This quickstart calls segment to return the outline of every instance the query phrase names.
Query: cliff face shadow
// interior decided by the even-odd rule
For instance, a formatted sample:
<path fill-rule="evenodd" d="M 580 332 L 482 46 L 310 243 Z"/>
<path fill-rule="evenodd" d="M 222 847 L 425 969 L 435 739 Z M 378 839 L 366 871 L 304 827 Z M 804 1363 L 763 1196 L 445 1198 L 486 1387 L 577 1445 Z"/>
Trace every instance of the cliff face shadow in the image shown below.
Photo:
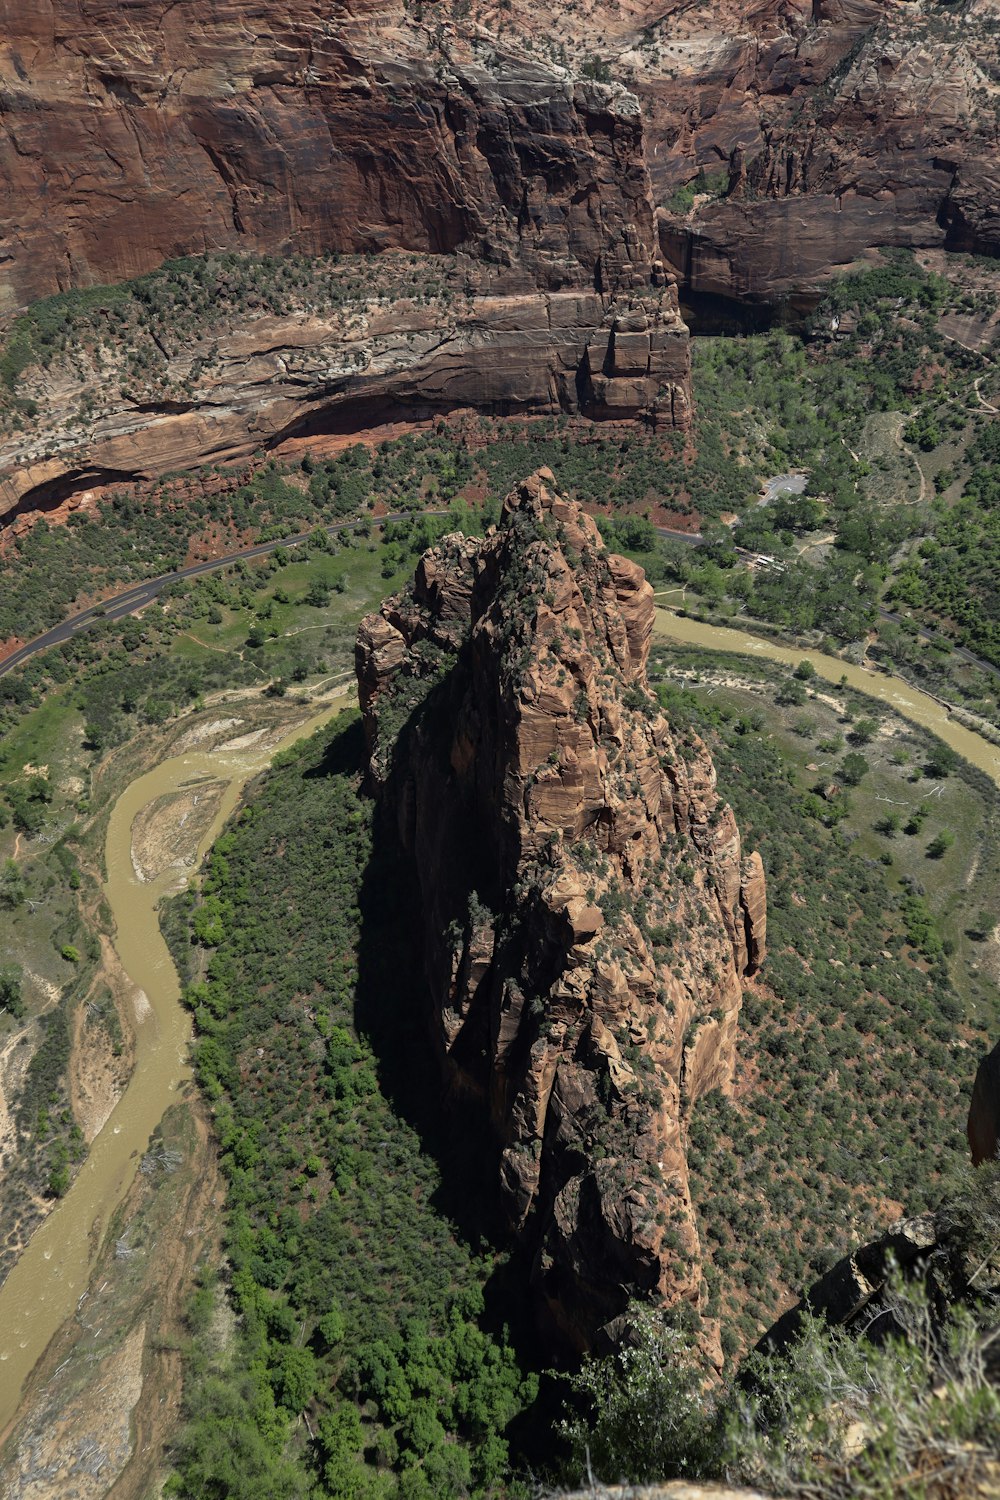
<path fill-rule="evenodd" d="M 332 776 L 354 777 L 364 755 L 364 736 L 361 718 L 357 711 L 345 710 L 335 722 L 333 735 L 327 739 L 322 757 L 318 762 L 303 773 L 305 779 L 325 778 Z"/>
<path fill-rule="evenodd" d="M 536 1332 L 528 1289 L 529 1259 L 509 1238 L 499 1194 L 499 1146 L 482 1104 L 449 1097 L 431 1035 L 432 1002 L 424 975 L 422 906 L 418 873 L 411 857 L 402 849 L 390 808 L 379 804 L 374 811 L 372 853 L 362 882 L 358 985 L 354 1021 L 376 1054 L 381 1088 L 397 1113 L 417 1132 L 422 1147 L 437 1164 L 441 1178 L 430 1202 L 477 1254 L 490 1258 L 505 1251 L 483 1290 L 486 1304 L 484 1326 L 496 1334 L 506 1325 L 520 1358 L 531 1367 L 545 1362 Z M 402 744 L 414 727 L 412 719 L 399 734 Z M 439 702 L 446 694 L 445 683 L 430 696 Z"/>

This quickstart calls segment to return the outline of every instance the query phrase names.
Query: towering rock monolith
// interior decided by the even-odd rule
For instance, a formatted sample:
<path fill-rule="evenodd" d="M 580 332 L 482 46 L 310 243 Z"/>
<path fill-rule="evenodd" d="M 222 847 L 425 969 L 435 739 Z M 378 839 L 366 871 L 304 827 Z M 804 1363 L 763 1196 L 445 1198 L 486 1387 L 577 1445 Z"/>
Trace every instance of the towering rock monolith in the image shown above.
<path fill-rule="evenodd" d="M 489 1116 L 498 1144 L 500 1189 L 510 1225 L 533 1252 L 533 1282 L 546 1312 L 566 1342 L 583 1349 L 613 1337 L 630 1295 L 646 1295 L 667 1307 L 702 1297 L 699 1245 L 688 1185 L 685 1118 L 701 1093 L 731 1086 L 743 978 L 764 959 L 764 875 L 758 855 L 744 859 L 732 811 L 717 795 L 712 759 L 696 734 L 672 731 L 646 678 L 654 611 L 652 591 L 640 567 L 605 550 L 594 522 L 557 491 L 551 473 L 542 469 L 507 496 L 500 526 L 484 539 L 449 536 L 422 557 L 411 586 L 361 623 L 356 664 L 367 739 L 369 781 L 419 883 L 429 1018 L 450 1093 Z"/>

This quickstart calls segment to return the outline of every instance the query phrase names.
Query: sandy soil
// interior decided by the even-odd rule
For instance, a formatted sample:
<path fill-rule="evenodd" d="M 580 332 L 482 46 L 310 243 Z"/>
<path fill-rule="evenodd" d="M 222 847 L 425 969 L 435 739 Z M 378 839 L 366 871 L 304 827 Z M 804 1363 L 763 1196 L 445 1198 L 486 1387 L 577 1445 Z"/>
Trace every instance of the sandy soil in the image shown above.
<path fill-rule="evenodd" d="M 231 739 L 215 747 L 219 752 L 228 752 L 239 751 L 258 744 L 267 736 L 268 732 L 267 728 L 258 728 Z"/>
<path fill-rule="evenodd" d="M 144 883 L 152 881 L 169 868 L 189 869 L 196 863 L 199 844 L 216 813 L 228 783 L 222 780 L 204 782 L 155 799 L 138 813 L 132 825 L 132 862 L 137 878 Z"/>
<path fill-rule="evenodd" d="M 136 999 L 138 992 L 122 969 L 112 943 L 103 933 L 101 937 L 102 962 L 87 1002 L 78 1008 L 74 1016 L 73 1045 L 69 1068 L 70 1094 L 74 1116 L 88 1145 L 103 1127 L 127 1085 L 134 1062 L 133 1019 L 141 1019 Z M 113 1006 L 121 1032 L 120 1053 L 115 1057 L 113 1036 L 107 1024 L 96 1011 L 97 1006 Z"/>
<path fill-rule="evenodd" d="M 31 1038 L 35 1028 L 28 1026 L 15 1033 L 0 1053 L 0 1179 L 9 1160 L 14 1156 L 16 1149 L 16 1130 L 10 1110 L 10 1102 L 16 1098 L 23 1082 L 28 1065 L 35 1051 Z"/>
<path fill-rule="evenodd" d="M 214 747 L 213 753 L 230 753 L 252 748 L 266 749 L 277 744 L 309 717 L 308 713 L 298 718 L 256 729 L 231 739 Z"/>
<path fill-rule="evenodd" d="M 139 1172 L 111 1226 L 89 1286 L 74 1315 L 59 1331 L 33 1375 L 16 1422 L 0 1455 L 0 1493 L 4 1500 L 142 1500 L 156 1493 L 165 1474 L 164 1448 L 177 1423 L 181 1390 L 180 1342 L 184 1334 L 183 1315 L 202 1258 L 217 1262 L 222 1187 L 208 1125 L 200 1101 L 178 1103 L 165 1121 L 160 1149 L 168 1150 L 174 1165 Z M 115 1242 L 124 1232 L 135 1253 L 126 1260 L 115 1259 Z M 232 1336 L 229 1322 L 222 1336 Z"/>
<path fill-rule="evenodd" d="M 38 1412 L 36 1423 L 22 1436 L 13 1473 L 8 1470 L 6 1495 L 9 1500 L 52 1500 L 56 1495 L 78 1500 L 97 1500 L 107 1494 L 109 1477 L 121 1471 L 132 1453 L 131 1418 L 142 1391 L 142 1369 L 146 1330 L 143 1322 L 131 1331 L 119 1348 L 103 1359 L 92 1377 L 92 1384 L 59 1410 L 46 1406 Z M 101 1409 L 102 1419 L 99 1429 L 92 1420 L 95 1406 Z"/>
<path fill-rule="evenodd" d="M 237 716 L 206 721 L 195 725 L 184 733 L 173 745 L 172 753 L 176 755 L 188 753 L 192 749 L 203 747 L 206 742 L 223 733 L 242 725 L 245 721 Z"/>

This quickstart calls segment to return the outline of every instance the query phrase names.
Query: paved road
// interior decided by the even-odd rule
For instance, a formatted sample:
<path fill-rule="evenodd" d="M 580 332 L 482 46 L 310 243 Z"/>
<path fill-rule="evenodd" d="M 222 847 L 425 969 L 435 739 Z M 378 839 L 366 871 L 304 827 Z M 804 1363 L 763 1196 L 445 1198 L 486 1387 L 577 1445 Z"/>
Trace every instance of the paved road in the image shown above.
<path fill-rule="evenodd" d="M 183 569 L 142 582 L 103 602 L 72 616 L 25 644 L 0 664 L 0 678 L 36 654 L 63 643 L 80 631 L 88 628 L 101 619 L 117 620 L 135 612 L 152 602 L 168 584 L 210 573 L 240 561 L 268 555 L 280 548 L 292 548 L 308 540 L 313 531 L 260 544 L 216 558 L 203 561 Z M 347 530 L 356 529 L 365 524 L 383 524 L 410 518 L 410 512 L 399 512 L 376 518 L 366 517 L 333 524 L 324 529 L 331 535 Z"/>
<path fill-rule="evenodd" d="M 87 629 L 100 619 L 117 620 L 135 612 L 152 602 L 166 586 L 178 581 L 207 574 L 241 561 L 267 555 L 281 548 L 292 548 L 308 540 L 314 531 L 263 543 L 148 580 L 67 619 L 25 644 L 0 664 L 0 679 L 38 653 L 63 643 L 81 630 Z M 428 512 L 398 512 L 377 518 L 365 517 L 332 524 L 324 528 L 330 535 L 372 524 L 382 525 L 424 514 L 440 515 L 448 512 L 436 510 Z M 1000 668 L 961 647 L 948 642 L 953 654 L 993 676 L 1000 677 Z M 663 527 L 654 527 L 659 536 L 697 547 L 706 543 L 702 533 L 679 532 Z M 886 609 L 879 609 L 880 617 L 905 628 L 912 623 Z M 946 639 L 923 627 L 918 627 L 918 634 L 929 642 Z M 737 548 L 741 556 L 751 559 L 756 555 Z"/>
<path fill-rule="evenodd" d="M 917 633 L 921 638 L 929 642 L 940 642 L 950 647 L 950 654 L 960 658 L 979 669 L 1000 679 L 1000 668 L 987 660 L 980 658 L 965 648 L 952 642 L 948 638 L 922 626 L 917 626 Z M 882 618 L 906 629 L 912 629 L 915 622 L 881 607 L 878 612 Z"/>
<path fill-rule="evenodd" d="M 992 676 L 1000 678 L 1000 667 L 974 654 L 966 648 L 956 644 L 941 634 L 923 626 L 917 626 L 917 635 L 929 643 L 939 642 L 948 646 L 952 655 Z M 704 545 L 705 539 L 701 533 L 680 533 L 656 526 L 657 533 L 663 537 L 697 546 Z M 883 607 L 878 607 L 879 618 L 911 631 L 915 622 Z M 759 560 L 760 555 L 737 547 L 736 552 L 747 561 Z M 780 476 L 785 478 L 794 476 Z"/>

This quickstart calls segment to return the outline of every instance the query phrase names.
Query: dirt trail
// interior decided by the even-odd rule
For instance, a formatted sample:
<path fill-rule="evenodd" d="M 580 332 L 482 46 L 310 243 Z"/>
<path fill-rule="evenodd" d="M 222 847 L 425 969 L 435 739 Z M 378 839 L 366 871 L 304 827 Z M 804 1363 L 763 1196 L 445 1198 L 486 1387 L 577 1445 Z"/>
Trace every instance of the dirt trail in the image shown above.
<path fill-rule="evenodd" d="M 926 498 L 926 480 L 919 462 L 903 439 L 903 433 L 907 420 L 904 414 L 900 419 L 899 425 L 894 435 L 895 440 L 900 450 L 910 458 L 916 469 L 919 479 L 919 493 L 917 501 L 912 503 L 922 504 Z"/>
<path fill-rule="evenodd" d="M 974 388 L 978 403 L 980 409 L 984 410 L 994 415 L 1000 415 L 1000 409 L 986 401 L 982 396 L 980 388 L 982 382 L 985 376 L 981 375 L 974 380 Z"/>

